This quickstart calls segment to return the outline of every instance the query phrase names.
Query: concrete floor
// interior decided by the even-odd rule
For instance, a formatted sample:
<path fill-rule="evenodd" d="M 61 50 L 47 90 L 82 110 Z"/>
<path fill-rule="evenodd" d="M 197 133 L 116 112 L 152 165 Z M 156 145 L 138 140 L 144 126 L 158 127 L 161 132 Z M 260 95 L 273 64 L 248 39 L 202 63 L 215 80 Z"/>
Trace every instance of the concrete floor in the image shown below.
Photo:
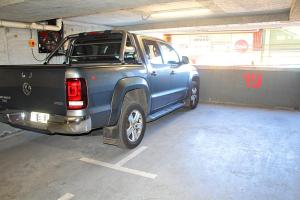
<path fill-rule="evenodd" d="M 0 200 L 20 199 L 24 200 L 57 199 L 67 193 L 74 194 L 73 199 L 92 200 L 96 199 L 115 200 L 152 200 L 156 199 L 183 200 L 223 200 L 227 199 L 246 200 L 293 200 L 300 199 L 300 113 L 296 112 L 213 105 L 200 105 L 197 109 L 192 111 L 180 110 L 152 123 L 148 124 L 146 135 L 140 147 L 149 147 L 134 157 L 132 153 L 138 149 L 129 151 L 102 144 L 101 131 L 94 131 L 92 135 L 76 137 L 56 136 L 50 136 L 24 131 L 13 136 L 0 139 Z M 139 170 L 158 175 L 155 179 L 147 178 L 84 162 L 78 159 L 83 157 L 114 164 L 129 155 L 133 157 L 123 167 Z M 7 125 L 0 125 L 0 133 L 7 129 Z"/>

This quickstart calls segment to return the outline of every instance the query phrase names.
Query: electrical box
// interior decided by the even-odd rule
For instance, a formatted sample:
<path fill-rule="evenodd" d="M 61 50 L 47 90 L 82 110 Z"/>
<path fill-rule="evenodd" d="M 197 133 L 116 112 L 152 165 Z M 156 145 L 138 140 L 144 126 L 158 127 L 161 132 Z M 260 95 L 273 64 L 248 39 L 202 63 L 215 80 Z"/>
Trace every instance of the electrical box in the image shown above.
<path fill-rule="evenodd" d="M 55 48 L 60 42 L 63 38 L 63 26 L 62 29 L 59 31 L 38 31 L 38 45 L 39 53 L 48 53 L 52 52 Z M 47 21 L 48 25 L 56 25 L 56 20 L 49 20 Z"/>
<path fill-rule="evenodd" d="M 28 42 L 28 44 L 30 48 L 34 48 L 36 44 L 35 40 L 34 39 L 30 39 Z"/>

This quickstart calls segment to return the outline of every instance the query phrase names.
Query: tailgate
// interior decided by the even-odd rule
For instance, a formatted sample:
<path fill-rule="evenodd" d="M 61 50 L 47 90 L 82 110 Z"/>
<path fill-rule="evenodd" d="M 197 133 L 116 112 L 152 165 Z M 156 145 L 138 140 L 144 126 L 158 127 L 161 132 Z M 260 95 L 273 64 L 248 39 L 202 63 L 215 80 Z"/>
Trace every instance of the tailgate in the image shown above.
<path fill-rule="evenodd" d="M 30 112 L 33 111 L 52 114 L 62 115 L 66 115 L 65 78 L 65 72 L 66 68 L 64 66 L 56 67 L 48 66 L 42 65 L 44 66 L 0 66 L 0 110 L 10 109 L 11 110 L 22 110 Z"/>

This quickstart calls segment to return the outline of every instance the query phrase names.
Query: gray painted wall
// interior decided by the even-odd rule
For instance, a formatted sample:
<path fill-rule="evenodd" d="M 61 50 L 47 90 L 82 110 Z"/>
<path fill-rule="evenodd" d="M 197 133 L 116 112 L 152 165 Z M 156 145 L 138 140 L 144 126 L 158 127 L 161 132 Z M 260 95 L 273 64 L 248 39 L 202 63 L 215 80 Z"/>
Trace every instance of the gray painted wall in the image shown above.
<path fill-rule="evenodd" d="M 299 109 L 300 105 L 300 69 L 296 69 L 295 66 L 280 66 L 286 68 L 265 68 L 243 67 L 236 66 L 232 67 L 218 67 L 198 66 L 198 70 L 200 74 L 200 101 L 207 103 L 218 103 L 231 104 L 278 108 Z M 261 78 L 261 87 L 258 79 L 259 75 Z M 252 82 L 246 82 L 249 77 Z"/>

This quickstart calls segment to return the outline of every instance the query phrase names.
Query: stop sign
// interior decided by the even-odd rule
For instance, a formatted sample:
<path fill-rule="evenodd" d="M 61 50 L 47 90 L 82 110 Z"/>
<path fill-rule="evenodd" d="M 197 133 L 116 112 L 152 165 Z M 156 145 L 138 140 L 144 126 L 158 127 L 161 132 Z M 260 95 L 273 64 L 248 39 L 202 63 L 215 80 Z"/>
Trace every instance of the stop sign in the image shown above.
<path fill-rule="evenodd" d="M 248 42 L 245 40 L 238 40 L 235 44 L 235 50 L 241 53 L 244 53 L 248 50 L 249 46 Z"/>

